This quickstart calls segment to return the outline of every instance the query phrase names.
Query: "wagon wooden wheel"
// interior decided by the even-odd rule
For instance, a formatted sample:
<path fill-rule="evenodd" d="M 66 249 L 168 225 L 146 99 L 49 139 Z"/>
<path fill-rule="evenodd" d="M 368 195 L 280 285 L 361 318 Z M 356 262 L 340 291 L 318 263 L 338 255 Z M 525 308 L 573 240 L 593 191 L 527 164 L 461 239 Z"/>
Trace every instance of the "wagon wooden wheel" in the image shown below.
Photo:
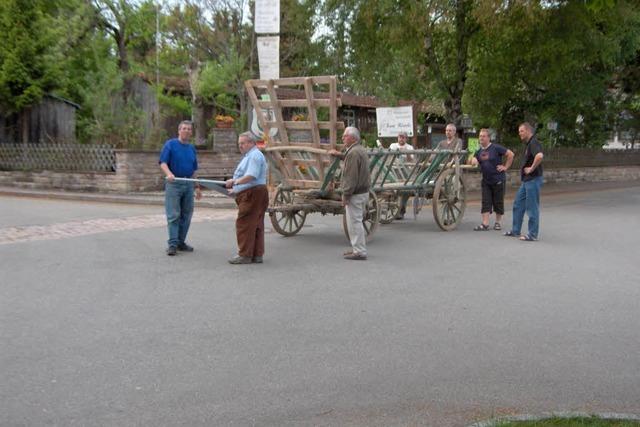
<path fill-rule="evenodd" d="M 398 213 L 399 209 L 399 204 L 400 196 L 398 192 L 394 191 L 382 193 L 378 200 L 380 207 L 380 217 L 379 222 L 382 224 L 388 224 L 392 222 L 395 218 Z"/>
<path fill-rule="evenodd" d="M 307 213 L 303 210 L 286 210 L 282 211 L 274 211 L 270 212 L 270 218 L 273 228 L 280 234 L 284 236 L 292 236 L 298 233 L 304 225 Z M 293 204 L 294 198 L 293 192 L 287 189 L 279 188 L 275 195 L 272 207 L 275 208 L 285 207 Z"/>
<path fill-rule="evenodd" d="M 369 198 L 363 216 L 363 225 L 365 230 L 367 242 L 371 240 L 378 226 L 380 217 L 380 204 L 374 192 L 370 190 L 369 193 Z M 347 216 L 345 211 L 343 218 L 343 227 L 346 238 L 350 241 L 350 238 L 347 225 Z"/>
<path fill-rule="evenodd" d="M 461 221 L 466 207 L 466 195 L 464 183 L 461 175 L 457 174 L 455 168 L 450 168 L 444 170 L 438 177 L 435 184 L 432 203 L 434 218 L 438 226 L 445 231 L 450 231 L 455 229 Z"/>

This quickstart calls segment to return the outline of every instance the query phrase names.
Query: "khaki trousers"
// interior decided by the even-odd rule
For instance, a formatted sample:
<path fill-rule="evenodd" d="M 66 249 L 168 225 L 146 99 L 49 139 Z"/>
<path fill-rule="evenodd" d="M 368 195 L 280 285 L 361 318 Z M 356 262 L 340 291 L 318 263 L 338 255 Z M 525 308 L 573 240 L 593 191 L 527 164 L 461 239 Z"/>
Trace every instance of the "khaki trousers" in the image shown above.
<path fill-rule="evenodd" d="M 368 203 L 369 195 L 368 193 L 363 193 L 361 194 L 355 194 L 350 197 L 346 206 L 345 207 L 345 214 L 347 217 L 347 226 L 353 253 L 365 256 L 367 256 L 366 237 L 363 221 L 364 212 Z"/>

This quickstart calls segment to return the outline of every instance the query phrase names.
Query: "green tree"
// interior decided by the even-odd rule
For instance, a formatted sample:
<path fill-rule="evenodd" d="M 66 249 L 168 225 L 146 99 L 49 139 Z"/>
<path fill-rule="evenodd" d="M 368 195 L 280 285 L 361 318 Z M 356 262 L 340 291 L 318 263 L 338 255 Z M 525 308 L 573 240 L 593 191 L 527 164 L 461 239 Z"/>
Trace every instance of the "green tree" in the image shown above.
<path fill-rule="evenodd" d="M 390 99 L 401 97 L 422 100 L 438 99 L 444 104 L 446 118 L 457 123 L 462 115 L 462 99 L 467 79 L 469 46 L 479 27 L 474 14 L 476 0 L 426 0 L 414 2 L 402 2 L 394 0 L 375 0 L 371 1 L 353 0 L 341 2 L 331 0 L 325 3 L 325 18 L 335 36 L 330 43 L 325 39 L 326 45 L 335 47 L 341 58 L 335 68 L 343 72 L 349 81 L 346 85 L 359 93 L 367 93 Z M 345 48 L 342 40 L 349 44 Z"/>
<path fill-rule="evenodd" d="M 628 2 L 621 0 L 615 6 L 596 10 L 580 2 L 558 2 L 553 8 L 546 3 L 516 3 L 483 21 L 481 34 L 473 41 L 468 90 L 465 97 L 465 105 L 473 114 L 476 121 L 495 127 L 504 135 L 515 135 L 518 123 L 524 120 L 545 124 L 550 121 L 558 123 L 558 132 L 541 129 L 545 141 L 565 145 L 601 145 L 611 131 L 617 114 L 615 76 L 620 66 L 638 51 L 638 29 L 640 25 L 638 11 Z"/>

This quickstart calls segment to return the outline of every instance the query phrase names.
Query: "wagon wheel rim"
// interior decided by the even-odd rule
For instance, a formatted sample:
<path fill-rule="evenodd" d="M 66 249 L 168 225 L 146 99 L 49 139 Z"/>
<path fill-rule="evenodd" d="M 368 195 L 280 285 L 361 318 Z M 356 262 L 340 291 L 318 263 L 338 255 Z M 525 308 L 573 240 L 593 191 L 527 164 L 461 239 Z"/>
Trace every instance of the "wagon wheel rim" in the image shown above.
<path fill-rule="evenodd" d="M 278 211 L 270 213 L 270 218 L 273 228 L 280 234 L 284 236 L 292 236 L 298 233 L 303 227 L 306 217 L 306 212 L 303 210 L 293 210 L 289 211 L 281 212 Z M 274 198 L 272 206 L 277 207 L 285 206 L 294 202 L 294 196 L 292 191 L 279 188 Z"/>
<path fill-rule="evenodd" d="M 435 221 L 440 228 L 445 231 L 455 230 L 461 221 L 466 208 L 466 192 L 464 182 L 461 176 L 456 175 L 454 169 L 448 169 L 441 174 L 436 181 L 433 197 L 433 212 Z M 459 194 L 456 190 L 456 179 L 460 187 Z"/>
<path fill-rule="evenodd" d="M 382 224 L 388 224 L 392 222 L 395 218 L 398 213 L 399 209 L 399 202 L 400 196 L 396 191 L 391 193 L 383 194 L 378 199 L 380 206 L 380 215 L 379 222 Z"/>
<path fill-rule="evenodd" d="M 363 214 L 363 225 L 365 230 L 366 240 L 367 242 L 371 241 L 380 221 L 380 205 L 378 199 L 373 191 L 369 191 L 369 198 Z M 350 238 L 348 230 L 346 211 L 343 215 L 343 228 L 346 238 L 350 243 Z"/>

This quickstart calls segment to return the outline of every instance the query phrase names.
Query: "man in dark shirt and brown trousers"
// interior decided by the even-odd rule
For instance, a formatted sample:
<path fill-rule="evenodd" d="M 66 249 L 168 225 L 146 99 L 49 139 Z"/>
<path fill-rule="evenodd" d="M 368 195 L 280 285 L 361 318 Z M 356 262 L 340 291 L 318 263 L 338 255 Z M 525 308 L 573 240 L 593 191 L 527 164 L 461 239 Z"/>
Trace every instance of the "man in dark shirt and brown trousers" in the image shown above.
<path fill-rule="evenodd" d="M 344 258 L 350 260 L 367 260 L 367 254 L 365 230 L 363 224 L 363 217 L 368 202 L 370 181 L 369 174 L 369 160 L 366 150 L 360 143 L 360 131 L 354 127 L 346 127 L 342 139 L 346 149 L 343 154 L 335 150 L 330 150 L 329 153 L 344 159 L 341 182 L 342 201 L 347 219 L 347 226 L 352 249 L 344 253 Z"/>
<path fill-rule="evenodd" d="M 539 206 L 540 190 L 543 183 L 543 165 L 542 167 L 543 154 L 541 145 L 537 140 L 534 133 L 534 129 L 530 124 L 525 122 L 519 126 L 519 136 L 521 140 L 525 145 L 520 171 L 522 183 L 514 199 L 513 206 L 513 217 L 512 229 L 504 234 L 507 236 L 520 236 L 525 211 L 529 219 L 528 222 L 528 233 L 519 238 L 523 241 L 537 241 L 539 232 Z"/>

